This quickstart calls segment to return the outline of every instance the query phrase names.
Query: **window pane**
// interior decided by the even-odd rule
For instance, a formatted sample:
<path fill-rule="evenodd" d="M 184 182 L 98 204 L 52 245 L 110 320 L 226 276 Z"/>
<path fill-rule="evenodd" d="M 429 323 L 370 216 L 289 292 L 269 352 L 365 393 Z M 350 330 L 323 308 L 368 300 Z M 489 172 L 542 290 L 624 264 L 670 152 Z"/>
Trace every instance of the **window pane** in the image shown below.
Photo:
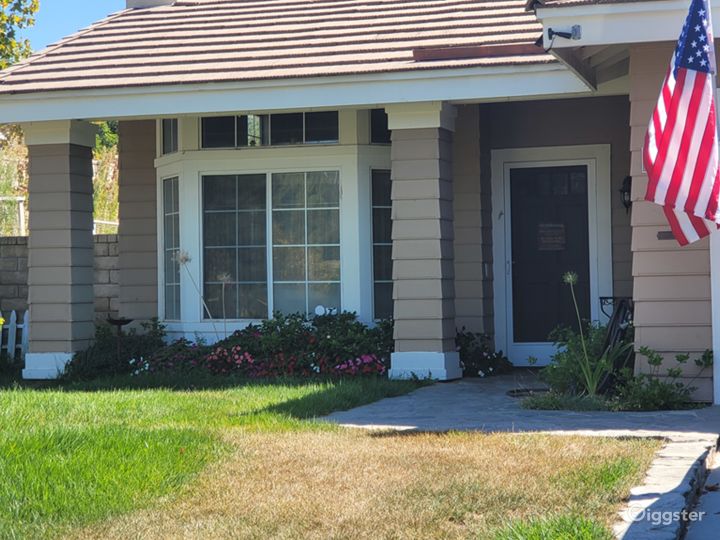
<path fill-rule="evenodd" d="M 204 260 L 204 278 L 206 282 L 237 281 L 236 262 L 236 248 L 223 248 L 221 249 L 206 249 Z"/>
<path fill-rule="evenodd" d="M 236 117 L 231 116 L 225 117 L 212 117 L 202 118 L 202 148 L 231 148 L 236 146 L 235 135 L 236 137 L 236 129 L 235 127 Z"/>
<path fill-rule="evenodd" d="M 392 230 L 391 209 L 387 208 L 373 208 L 373 243 L 392 243 Z"/>
<path fill-rule="evenodd" d="M 238 264 L 238 281 L 243 282 L 249 282 L 266 281 L 267 274 L 266 253 L 265 247 L 259 248 L 242 248 L 237 250 Z"/>
<path fill-rule="evenodd" d="M 374 288 L 374 315 L 375 319 L 393 318 L 393 300 L 392 296 L 393 290 L 393 283 L 375 283 Z"/>
<path fill-rule="evenodd" d="M 375 245 L 373 249 L 373 255 L 374 277 L 375 281 L 392 280 L 392 246 Z"/>
<path fill-rule="evenodd" d="M 372 202 L 373 206 L 385 206 L 389 207 L 392 205 L 391 196 L 391 172 L 387 170 L 372 170 Z"/>
<path fill-rule="evenodd" d="M 178 178 L 163 179 L 163 239 L 164 261 L 165 299 L 164 311 L 165 319 L 180 319 L 180 270 L 179 265 L 176 261 L 176 257 L 179 252 L 180 243 L 179 232 L 178 192 L 179 182 Z"/>
<path fill-rule="evenodd" d="M 238 117 L 238 146 L 245 147 L 250 147 L 267 146 L 269 142 L 269 119 L 268 115 L 249 115 Z"/>
<path fill-rule="evenodd" d="M 391 317 L 393 308 L 392 295 L 392 227 L 391 194 L 391 175 L 389 170 L 372 170 L 373 234 L 373 256 L 374 294 L 374 315 L 376 319 Z"/>
<path fill-rule="evenodd" d="M 305 283 L 301 284 L 275 284 L 274 289 L 274 310 L 287 314 L 298 313 L 306 313 L 306 298 Z"/>
<path fill-rule="evenodd" d="M 308 247 L 308 264 L 309 268 L 308 275 L 308 281 L 340 281 L 340 247 Z"/>
<path fill-rule="evenodd" d="M 391 133 L 388 127 L 388 117 L 384 109 L 375 109 L 371 111 L 371 143 L 391 143 Z"/>
<path fill-rule="evenodd" d="M 266 206 L 267 202 L 266 175 L 257 174 L 234 176 L 209 176 L 203 178 L 203 203 L 205 228 L 204 239 L 204 292 L 213 318 L 222 318 L 222 281 L 226 281 L 225 301 L 225 314 L 227 318 L 263 318 L 268 315 L 267 304 Z"/>
<path fill-rule="evenodd" d="M 236 202 L 237 176 L 208 176 L 203 178 L 203 200 L 204 210 L 223 210 L 230 209 L 234 210 L 236 207 Z"/>
<path fill-rule="evenodd" d="M 165 318 L 171 320 L 175 320 L 180 318 L 179 309 L 179 305 L 178 288 L 174 285 L 165 285 Z"/>
<path fill-rule="evenodd" d="M 205 300 L 207 307 L 210 311 L 210 315 L 204 318 L 222 319 L 224 314 L 228 319 L 238 318 L 237 309 L 237 285 L 233 284 L 225 284 L 224 289 L 222 284 L 205 285 Z"/>
<path fill-rule="evenodd" d="M 237 213 L 238 239 L 238 245 L 245 246 L 255 245 L 256 246 L 264 246 L 266 243 L 266 213 L 263 211 L 246 211 Z"/>
<path fill-rule="evenodd" d="M 206 248 L 212 246 L 235 246 L 237 239 L 237 212 L 218 212 L 206 213 L 204 214 L 204 226 L 203 235 Z"/>
<path fill-rule="evenodd" d="M 178 119 L 162 119 L 162 153 L 167 154 L 176 152 L 178 149 Z"/>
<path fill-rule="evenodd" d="M 305 205 L 305 177 L 304 173 L 279 173 L 272 176 L 272 202 L 273 208 L 279 209 L 286 208 L 303 208 Z"/>
<path fill-rule="evenodd" d="M 305 210 L 283 210 L 283 211 L 273 211 L 273 243 L 276 245 L 305 245 Z"/>
<path fill-rule="evenodd" d="M 311 283 L 308 287 L 308 306 L 311 314 L 315 312 L 315 308 L 318 306 L 340 310 L 341 302 L 340 283 L 331 283 L 315 284 Z"/>
<path fill-rule="evenodd" d="M 303 113 L 290 113 L 288 114 L 275 114 L 271 115 L 271 144 L 275 145 L 290 144 L 303 144 Z"/>
<path fill-rule="evenodd" d="M 339 210 L 309 210 L 307 213 L 307 244 L 340 244 L 340 235 Z"/>
<path fill-rule="evenodd" d="M 339 124 L 337 111 L 328 111 L 326 112 L 314 112 L 305 114 L 305 142 L 337 142 L 338 138 Z"/>
<path fill-rule="evenodd" d="M 266 175 L 262 174 L 258 175 L 241 175 L 237 177 L 238 181 L 238 190 L 241 195 L 238 201 L 237 208 L 242 210 L 247 209 L 251 210 L 258 209 L 265 209 L 266 205 Z"/>
<path fill-rule="evenodd" d="M 267 284 L 242 284 L 238 285 L 239 312 L 237 317 L 243 319 L 263 319 L 269 316 L 267 302 Z"/>
<path fill-rule="evenodd" d="M 179 283 L 179 265 L 176 261 L 177 250 L 167 250 L 166 248 L 164 255 L 164 272 L 166 284 L 172 284 Z"/>
<path fill-rule="evenodd" d="M 311 172 L 307 173 L 307 208 L 339 207 L 339 173 L 335 171 L 327 172 Z"/>
<path fill-rule="evenodd" d="M 176 234 L 175 223 L 175 218 L 174 214 L 164 215 L 164 239 L 165 249 L 177 248 L 178 244 L 178 239 Z"/>
<path fill-rule="evenodd" d="M 305 266 L 305 248 L 301 247 L 277 247 L 273 249 L 273 275 L 275 281 L 305 281 L 306 277 Z"/>

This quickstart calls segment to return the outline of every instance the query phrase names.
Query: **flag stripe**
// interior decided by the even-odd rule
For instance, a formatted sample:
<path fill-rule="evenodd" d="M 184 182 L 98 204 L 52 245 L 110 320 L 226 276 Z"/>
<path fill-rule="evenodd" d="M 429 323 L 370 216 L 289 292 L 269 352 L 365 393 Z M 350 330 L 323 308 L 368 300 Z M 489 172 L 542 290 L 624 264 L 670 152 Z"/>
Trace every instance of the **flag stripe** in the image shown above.
<path fill-rule="evenodd" d="M 719 218 L 720 178 L 714 80 L 715 64 L 710 12 L 708 0 L 691 0 L 691 5 L 663 83 L 657 103 L 649 122 L 642 153 L 643 161 L 648 177 L 645 199 L 661 206 L 675 237 L 681 246 L 703 238 L 718 229 Z"/>

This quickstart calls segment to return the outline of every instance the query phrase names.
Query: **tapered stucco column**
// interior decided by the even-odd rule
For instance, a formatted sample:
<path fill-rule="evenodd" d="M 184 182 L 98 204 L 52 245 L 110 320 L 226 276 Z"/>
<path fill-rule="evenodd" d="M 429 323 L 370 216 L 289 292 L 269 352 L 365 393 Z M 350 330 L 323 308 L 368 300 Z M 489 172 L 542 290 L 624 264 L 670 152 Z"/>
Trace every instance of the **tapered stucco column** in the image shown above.
<path fill-rule="evenodd" d="M 397 105 L 387 107 L 392 138 L 392 219 L 395 340 L 395 352 L 392 356 L 390 376 L 394 378 L 425 377 L 446 380 L 460 377 L 459 356 L 455 348 L 454 267 L 453 240 L 452 144 L 455 115 L 455 108 L 443 103 Z"/>
<path fill-rule="evenodd" d="M 154 120 L 124 121 L 119 123 L 119 263 L 120 316 L 136 320 L 146 320 L 158 315 L 157 244 L 157 184 L 154 160 L 156 156 L 156 125 Z"/>
<path fill-rule="evenodd" d="M 29 151 L 29 244 L 28 276 L 30 321 L 29 351 L 26 355 L 23 377 L 29 379 L 47 379 L 57 377 L 74 353 L 87 347 L 94 335 L 93 254 L 93 184 L 92 148 L 95 142 L 95 128 L 91 124 L 77 121 L 57 121 L 22 125 Z"/>

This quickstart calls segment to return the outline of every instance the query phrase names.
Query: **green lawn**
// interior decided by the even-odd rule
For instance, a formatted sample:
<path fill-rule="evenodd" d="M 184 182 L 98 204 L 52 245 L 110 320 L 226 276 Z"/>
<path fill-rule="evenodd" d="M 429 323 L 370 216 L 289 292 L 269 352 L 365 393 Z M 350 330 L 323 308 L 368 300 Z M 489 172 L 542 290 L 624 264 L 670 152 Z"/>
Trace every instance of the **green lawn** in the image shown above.
<path fill-rule="evenodd" d="M 65 536 L 81 538 L 268 538 L 395 538 L 432 537 L 455 538 L 556 538 L 555 531 L 565 531 L 572 538 L 607 538 L 609 524 L 628 488 L 640 479 L 658 445 L 657 441 L 598 439 L 538 435 L 408 434 L 356 432 L 312 421 L 314 417 L 413 390 L 418 384 L 374 379 L 321 382 L 280 381 L 267 383 L 209 379 L 188 384 L 186 379 L 122 378 L 60 388 L 7 388 L 0 393 L 0 538 L 45 538 Z"/>

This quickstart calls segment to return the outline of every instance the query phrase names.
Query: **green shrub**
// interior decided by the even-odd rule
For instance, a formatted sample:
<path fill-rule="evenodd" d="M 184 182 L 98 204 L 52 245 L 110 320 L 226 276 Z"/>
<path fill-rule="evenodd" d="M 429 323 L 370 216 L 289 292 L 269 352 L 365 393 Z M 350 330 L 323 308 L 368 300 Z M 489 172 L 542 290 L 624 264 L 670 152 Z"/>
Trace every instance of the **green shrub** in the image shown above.
<path fill-rule="evenodd" d="M 629 411 L 672 410 L 696 407 L 691 402 L 691 396 L 696 388 L 692 386 L 693 378 L 688 385 L 680 381 L 683 371 L 682 367 L 689 362 L 690 354 L 679 354 L 675 356 L 676 366 L 666 368 L 665 379 L 660 379 L 663 362 L 663 358 L 661 354 L 647 347 L 641 347 L 637 353 L 646 358 L 651 372 L 634 375 L 629 370 L 625 370 L 622 374 L 619 385 L 616 389 L 616 397 L 619 409 Z M 694 362 L 699 369 L 698 376 L 706 369 L 711 367 L 713 363 L 713 351 L 707 350 L 698 358 Z"/>
<path fill-rule="evenodd" d="M 488 336 L 481 333 L 476 333 L 468 331 L 464 327 L 456 334 L 456 346 L 459 353 L 463 376 L 468 377 L 482 377 L 510 372 L 514 366 L 512 364 L 501 351 L 494 351 Z"/>
<path fill-rule="evenodd" d="M 91 379 L 96 377 L 131 373 L 135 369 L 130 361 L 149 358 L 165 347 L 165 327 L 159 323 L 156 318 L 148 322 L 141 324 L 141 332 L 134 329 L 124 333 L 119 340 L 112 327 L 105 324 L 98 325 L 93 343 L 87 350 L 76 353 L 72 359 L 66 366 L 62 378 L 66 380 L 72 380 Z"/>
<path fill-rule="evenodd" d="M 344 312 L 336 315 L 319 316 L 310 319 L 300 314 L 285 315 L 276 313 L 274 318 L 257 324 L 250 325 L 211 346 L 194 345 L 185 340 L 178 341 L 139 362 L 133 362 L 133 374 L 152 373 L 163 371 L 182 371 L 202 368 L 216 375 L 238 374 L 254 378 L 284 376 L 385 374 L 389 366 L 390 356 L 394 348 L 392 321 L 382 321 L 372 328 L 359 321 L 355 313 Z"/>
<path fill-rule="evenodd" d="M 576 395 L 585 392 L 584 376 L 580 359 L 584 357 L 583 342 L 583 336 L 569 327 L 558 327 L 549 336 L 558 350 L 551 358 L 551 363 L 540 371 L 540 377 L 555 393 Z M 591 369 L 595 369 L 599 363 L 604 362 L 603 357 L 607 327 L 598 323 L 588 322 L 585 328 L 584 338 Z"/>
<path fill-rule="evenodd" d="M 624 374 L 616 391 L 617 409 L 625 411 L 648 411 L 685 409 L 694 406 L 690 404 L 691 393 L 695 389 L 677 381 L 664 381 L 647 374 L 640 374 L 633 376 L 629 371 Z"/>

